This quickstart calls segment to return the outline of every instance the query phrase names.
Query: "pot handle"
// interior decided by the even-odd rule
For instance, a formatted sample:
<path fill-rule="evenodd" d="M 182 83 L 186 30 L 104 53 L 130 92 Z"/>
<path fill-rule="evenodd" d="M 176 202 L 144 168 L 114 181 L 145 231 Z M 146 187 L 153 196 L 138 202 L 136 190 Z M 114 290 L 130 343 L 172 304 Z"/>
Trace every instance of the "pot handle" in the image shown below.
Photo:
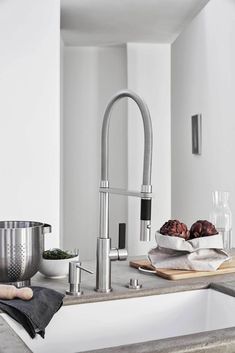
<path fill-rule="evenodd" d="M 52 229 L 51 225 L 45 223 L 43 226 L 43 234 L 47 233 L 51 233 Z"/>

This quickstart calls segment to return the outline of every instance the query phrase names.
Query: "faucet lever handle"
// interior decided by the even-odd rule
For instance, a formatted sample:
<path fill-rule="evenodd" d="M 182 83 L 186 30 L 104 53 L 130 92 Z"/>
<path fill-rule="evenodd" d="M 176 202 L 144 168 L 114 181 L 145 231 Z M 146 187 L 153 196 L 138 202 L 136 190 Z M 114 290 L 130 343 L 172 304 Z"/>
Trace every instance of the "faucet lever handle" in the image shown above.
<path fill-rule="evenodd" d="M 76 267 L 90 274 L 94 274 L 94 272 L 81 266 L 82 265 L 77 264 Z"/>
<path fill-rule="evenodd" d="M 119 232 L 118 245 L 118 249 L 125 249 L 126 245 L 126 224 L 124 223 L 119 223 Z"/>

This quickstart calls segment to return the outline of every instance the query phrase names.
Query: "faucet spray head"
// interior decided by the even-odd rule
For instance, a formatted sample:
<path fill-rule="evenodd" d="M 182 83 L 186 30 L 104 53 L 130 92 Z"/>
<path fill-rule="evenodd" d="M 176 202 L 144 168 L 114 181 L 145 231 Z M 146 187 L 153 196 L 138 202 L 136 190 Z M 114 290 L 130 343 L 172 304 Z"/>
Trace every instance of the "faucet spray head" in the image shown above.
<path fill-rule="evenodd" d="M 141 198 L 141 206 L 140 225 L 140 241 L 150 241 L 151 239 L 151 198 L 145 199 L 146 198 Z"/>
<path fill-rule="evenodd" d="M 141 220 L 140 225 L 140 241 L 144 241 L 147 242 L 151 241 L 151 222 L 152 221 L 148 220 L 147 221 Z"/>

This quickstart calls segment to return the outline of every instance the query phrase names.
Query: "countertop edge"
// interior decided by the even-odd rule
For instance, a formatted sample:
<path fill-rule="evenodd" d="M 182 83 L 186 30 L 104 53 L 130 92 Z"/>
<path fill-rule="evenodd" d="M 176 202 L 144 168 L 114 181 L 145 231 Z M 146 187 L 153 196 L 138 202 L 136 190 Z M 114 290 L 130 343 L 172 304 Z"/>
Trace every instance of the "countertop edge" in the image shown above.
<path fill-rule="evenodd" d="M 233 348 L 233 351 L 228 352 L 234 352 L 235 346 L 235 327 L 205 332 L 182 336 L 178 337 L 174 337 L 165 339 L 132 344 L 102 349 L 87 351 L 83 353 L 87 353 L 155 353 L 176 353 L 191 352 L 195 353 L 210 352 L 216 353 L 227 352 L 227 347 Z"/>
<path fill-rule="evenodd" d="M 167 294 L 186 291 L 201 289 L 206 289 L 210 287 L 210 282 L 206 283 L 199 283 L 180 285 L 174 287 L 156 288 L 151 289 L 131 290 L 127 292 L 113 292 L 106 294 L 100 293 L 96 293 L 82 296 L 78 297 L 74 297 L 66 296 L 63 301 L 63 305 L 69 305 L 82 304 L 99 302 L 103 301 L 107 301 L 124 299 L 149 296 L 156 295 Z"/>

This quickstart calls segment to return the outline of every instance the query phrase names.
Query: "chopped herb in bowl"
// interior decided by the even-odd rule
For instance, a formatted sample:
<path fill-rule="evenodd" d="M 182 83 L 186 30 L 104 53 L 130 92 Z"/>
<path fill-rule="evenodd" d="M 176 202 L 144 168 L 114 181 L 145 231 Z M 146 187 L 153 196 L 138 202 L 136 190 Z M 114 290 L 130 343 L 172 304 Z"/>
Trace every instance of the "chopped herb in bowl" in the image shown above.
<path fill-rule="evenodd" d="M 70 252 L 61 250 L 62 249 L 54 248 L 56 249 L 47 250 L 43 252 L 43 258 L 49 260 L 53 260 L 68 259 L 73 258 L 77 256 L 77 254 L 71 254 Z"/>
<path fill-rule="evenodd" d="M 69 268 L 69 263 L 72 261 L 78 261 L 79 259 L 78 253 L 78 249 L 77 249 L 73 251 L 66 251 L 56 248 L 44 251 L 40 262 L 39 271 L 41 274 L 48 278 L 54 279 L 63 278 L 67 276 L 68 276 Z"/>

